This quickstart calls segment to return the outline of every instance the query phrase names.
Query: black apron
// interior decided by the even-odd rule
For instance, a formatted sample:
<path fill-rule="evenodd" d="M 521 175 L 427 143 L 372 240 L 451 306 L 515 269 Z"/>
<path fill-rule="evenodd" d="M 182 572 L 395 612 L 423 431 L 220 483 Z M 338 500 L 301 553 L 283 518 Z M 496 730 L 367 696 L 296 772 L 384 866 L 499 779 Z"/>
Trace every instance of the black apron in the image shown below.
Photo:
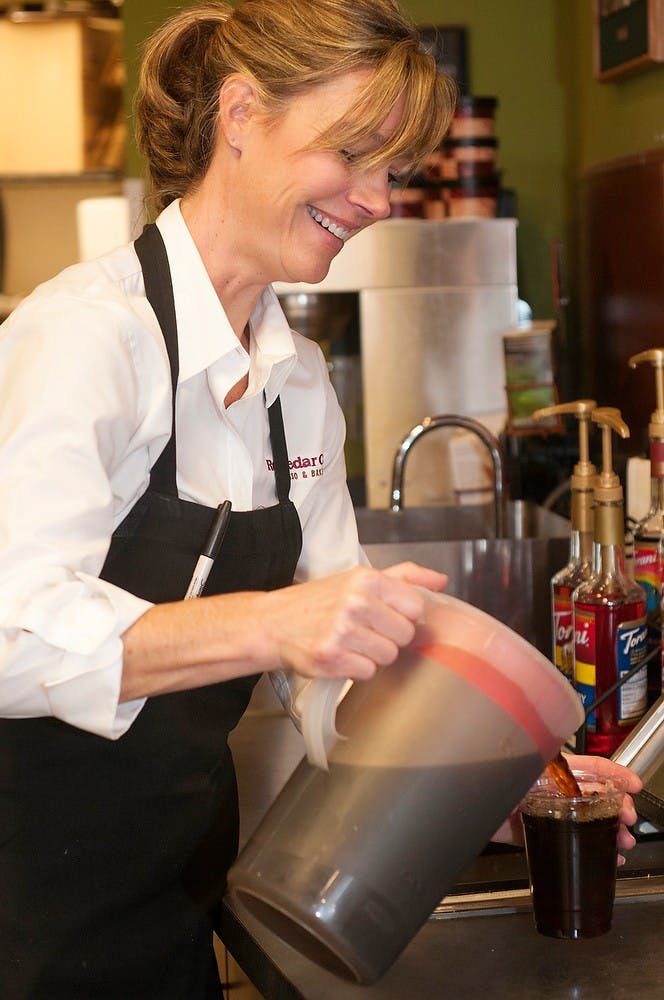
<path fill-rule="evenodd" d="M 245 710 L 257 677 L 253 676 L 149 699 L 129 730 L 117 741 L 106 740 L 49 717 L 0 721 L 0 995 L 11 1000 L 194 1000 L 221 995 L 212 948 L 212 911 L 224 892 L 226 873 L 237 851 L 238 815 L 235 775 L 227 738 Z M 177 333 L 168 259 L 158 228 L 150 226 L 136 242 L 149 299 L 162 327 L 170 358 L 173 390 L 173 430 L 169 443 L 152 470 L 149 488 L 115 531 L 101 577 L 155 603 L 182 599 L 216 510 L 177 498 L 175 400 L 178 372 Z M 289 497 L 290 475 L 279 398 L 268 410 L 278 504 L 249 512 L 233 512 L 221 550 L 203 593 L 273 589 L 291 584 L 301 547 L 301 522 Z"/>

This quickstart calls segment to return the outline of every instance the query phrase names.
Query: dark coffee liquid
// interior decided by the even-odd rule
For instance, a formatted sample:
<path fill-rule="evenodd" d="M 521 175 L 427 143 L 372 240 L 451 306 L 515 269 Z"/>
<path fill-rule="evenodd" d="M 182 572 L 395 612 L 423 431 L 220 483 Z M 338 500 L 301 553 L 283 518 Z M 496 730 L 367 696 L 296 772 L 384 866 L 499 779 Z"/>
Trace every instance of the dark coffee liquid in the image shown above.
<path fill-rule="evenodd" d="M 539 932 L 549 936 L 569 938 L 592 937 L 610 930 L 615 891 L 618 821 L 617 814 L 587 819 L 572 816 L 554 817 L 523 812 L 522 816 L 532 889 L 535 922 Z"/>
<path fill-rule="evenodd" d="M 547 765 L 547 770 L 562 794 L 568 797 L 581 797 L 582 793 L 577 781 L 562 753 L 560 753 Z"/>

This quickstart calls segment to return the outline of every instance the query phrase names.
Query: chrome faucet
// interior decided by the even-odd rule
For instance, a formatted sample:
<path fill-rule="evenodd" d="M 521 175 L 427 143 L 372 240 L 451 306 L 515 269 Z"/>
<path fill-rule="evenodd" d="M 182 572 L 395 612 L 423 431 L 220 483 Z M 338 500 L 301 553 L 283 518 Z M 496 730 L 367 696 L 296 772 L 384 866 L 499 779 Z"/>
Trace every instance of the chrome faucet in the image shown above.
<path fill-rule="evenodd" d="M 497 539 L 505 537 L 505 501 L 503 455 L 501 446 L 497 438 L 479 421 L 456 414 L 445 414 L 432 417 L 425 417 L 422 422 L 411 429 L 399 446 L 394 458 L 392 478 L 391 503 L 391 511 L 398 512 L 403 508 L 405 464 L 408 454 L 417 441 L 426 434 L 440 427 L 458 427 L 473 433 L 483 442 L 490 454 L 493 466 L 494 482 L 495 530 Z"/>

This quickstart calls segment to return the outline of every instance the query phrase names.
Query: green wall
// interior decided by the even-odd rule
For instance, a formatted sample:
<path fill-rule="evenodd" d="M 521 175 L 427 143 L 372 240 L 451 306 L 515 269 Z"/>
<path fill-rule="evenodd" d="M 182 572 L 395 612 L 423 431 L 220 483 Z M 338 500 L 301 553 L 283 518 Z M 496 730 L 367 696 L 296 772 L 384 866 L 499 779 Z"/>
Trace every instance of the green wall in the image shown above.
<path fill-rule="evenodd" d="M 496 95 L 499 101 L 496 123 L 499 162 L 504 186 L 516 190 L 518 225 L 518 270 L 520 295 L 531 303 L 536 318 L 550 318 L 553 309 L 550 273 L 550 244 L 553 239 L 565 240 L 566 200 L 564 180 L 569 171 L 565 114 L 565 71 L 566 52 L 562 50 L 562 61 L 556 46 L 556 0 L 499 0 L 406 0 L 403 7 L 420 23 L 454 24 L 465 25 L 468 31 L 470 92 L 476 95 Z"/>
<path fill-rule="evenodd" d="M 499 144 L 498 157 L 504 185 L 516 191 L 519 224 L 518 239 L 519 293 L 531 303 L 536 319 L 553 316 L 550 258 L 551 240 L 562 240 L 572 293 L 575 287 L 576 183 L 581 172 L 592 164 L 664 144 L 664 64 L 621 82 L 599 83 L 592 74 L 592 0 L 402 0 L 405 11 L 418 23 L 464 25 L 468 28 L 471 93 L 478 95 L 496 95 L 499 100 L 496 127 Z M 179 5 L 171 0 L 145 0 L 124 5 L 128 70 L 128 101 L 135 87 L 140 42 L 151 29 Z M 127 172 L 131 175 L 141 174 L 140 160 L 130 147 Z"/>
<path fill-rule="evenodd" d="M 579 171 L 594 164 L 664 145 L 664 64 L 654 66 L 629 78 L 615 81 L 599 82 L 592 78 L 592 17 L 589 1 L 585 0 L 575 11 L 580 53 L 577 82 L 578 114 L 573 138 Z"/>
<path fill-rule="evenodd" d="M 172 4 L 166 0 L 140 0 L 136 2 L 123 3 L 124 43 L 127 75 L 125 89 L 125 103 L 130 124 L 129 134 L 130 138 L 127 154 L 127 174 L 131 177 L 141 176 L 143 172 L 143 163 L 135 148 L 133 137 L 132 101 L 137 86 L 140 61 L 140 53 L 142 42 L 162 21 L 174 11 L 177 5 Z"/>

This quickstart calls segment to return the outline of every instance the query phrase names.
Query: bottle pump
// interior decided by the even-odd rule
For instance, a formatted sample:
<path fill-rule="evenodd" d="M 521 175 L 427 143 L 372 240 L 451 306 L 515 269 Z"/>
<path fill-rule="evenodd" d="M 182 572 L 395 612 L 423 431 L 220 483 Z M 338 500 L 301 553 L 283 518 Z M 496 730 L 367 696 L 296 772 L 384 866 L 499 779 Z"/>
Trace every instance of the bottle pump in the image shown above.
<path fill-rule="evenodd" d="M 579 459 L 575 465 L 571 479 L 571 525 L 569 562 L 551 578 L 551 601 L 553 632 L 552 660 L 569 681 L 573 683 L 574 649 L 574 634 L 572 612 L 572 595 L 577 586 L 589 578 L 592 568 L 593 513 L 592 508 L 596 468 L 589 459 L 589 431 L 591 415 L 597 405 L 594 400 L 582 399 L 539 409 L 532 414 L 535 419 L 543 419 L 549 416 L 571 414 L 578 419 Z"/>
<path fill-rule="evenodd" d="M 573 594 L 573 610 L 575 662 L 574 666 L 575 686 L 582 698 L 587 718 L 587 752 L 608 756 L 615 751 L 647 709 L 647 669 L 644 663 L 647 651 L 646 591 L 625 573 L 625 534 L 623 492 L 620 480 L 613 468 L 612 430 L 624 438 L 629 437 L 629 430 L 617 408 L 601 407 L 592 412 L 591 419 L 600 426 L 602 434 L 602 467 L 594 486 L 592 574 Z"/>
<path fill-rule="evenodd" d="M 652 412 L 648 429 L 651 484 L 650 509 L 634 530 L 634 552 L 635 580 L 645 589 L 647 598 L 648 638 L 649 651 L 661 647 L 661 591 L 663 578 L 664 548 L 664 349 L 657 348 L 644 351 L 631 357 L 628 362 L 632 369 L 642 364 L 650 364 L 655 371 L 656 409 Z M 661 657 L 654 657 L 649 661 L 648 676 L 648 700 L 650 705 L 662 694 L 662 677 L 664 664 Z"/>

